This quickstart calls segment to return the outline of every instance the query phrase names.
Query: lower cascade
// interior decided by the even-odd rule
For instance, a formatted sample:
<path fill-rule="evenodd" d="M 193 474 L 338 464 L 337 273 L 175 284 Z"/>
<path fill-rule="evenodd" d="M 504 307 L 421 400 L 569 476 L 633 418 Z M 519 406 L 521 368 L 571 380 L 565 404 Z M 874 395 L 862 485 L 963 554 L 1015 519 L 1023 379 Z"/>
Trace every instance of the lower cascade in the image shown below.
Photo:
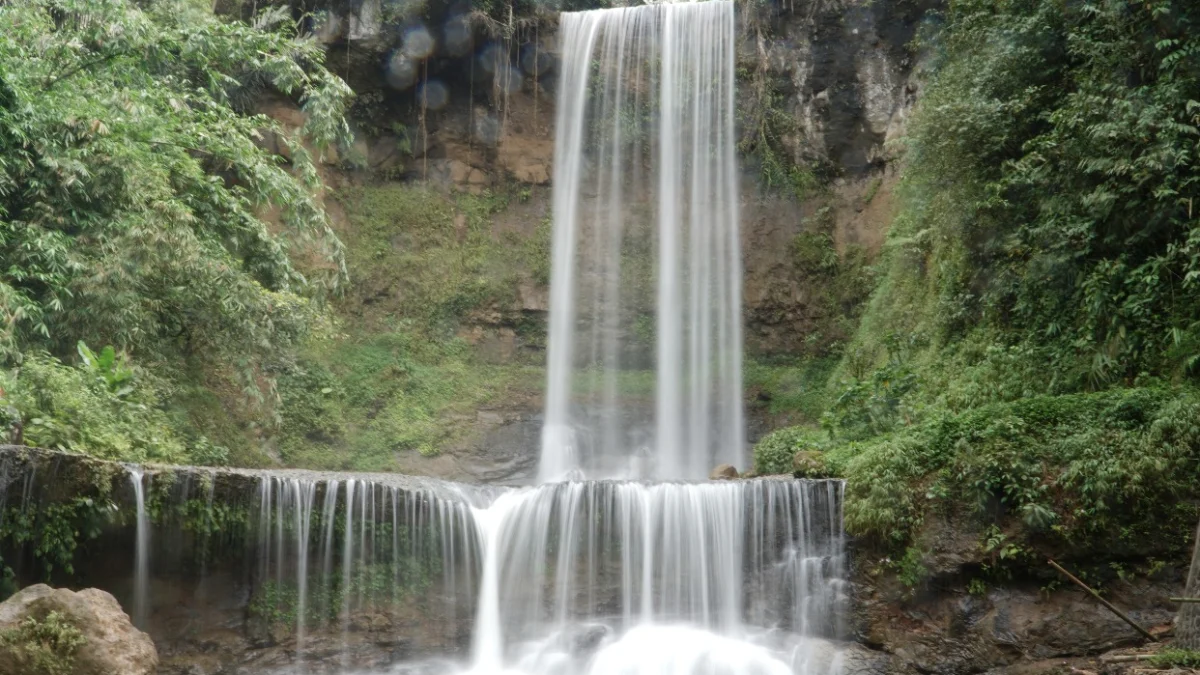
<path fill-rule="evenodd" d="M 845 655 L 849 594 L 842 520 L 843 481 L 771 478 L 693 483 L 586 481 L 517 488 L 468 485 L 397 475 L 88 465 L 89 460 L 50 453 L 12 457 L 0 448 L 0 512 L 29 519 L 71 489 L 72 500 L 92 499 L 106 532 L 90 543 L 78 583 L 109 590 L 158 647 L 164 673 L 213 673 L 247 675 L 344 675 L 502 673 L 537 675 L 602 674 L 834 673 Z M 40 575 L 26 551 L 3 552 L 19 579 Z"/>
<path fill-rule="evenodd" d="M 376 480 L 297 478 L 261 476 L 253 538 L 259 584 L 295 592 L 294 661 L 274 673 L 330 672 L 326 647 L 316 648 L 309 634 L 340 635 L 340 672 L 569 674 L 574 673 L 781 673 L 828 672 L 837 666 L 836 639 L 843 637 L 846 602 L 841 481 L 766 479 L 704 483 L 566 482 L 530 488 L 490 489 L 428 481 L 413 487 Z M 469 651 L 452 648 L 374 669 L 357 670 L 348 662 L 357 623 L 376 612 L 413 611 L 414 605 L 439 627 L 471 622 Z"/>

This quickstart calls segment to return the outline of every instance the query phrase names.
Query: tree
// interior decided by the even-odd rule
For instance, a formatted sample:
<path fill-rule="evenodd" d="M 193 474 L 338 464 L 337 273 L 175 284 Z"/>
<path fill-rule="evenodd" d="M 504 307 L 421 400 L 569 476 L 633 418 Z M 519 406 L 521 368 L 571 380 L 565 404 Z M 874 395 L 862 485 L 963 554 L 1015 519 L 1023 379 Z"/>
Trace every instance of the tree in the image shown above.
<path fill-rule="evenodd" d="M 278 133 L 290 150 L 287 162 L 258 146 L 263 134 L 281 131 L 274 121 L 248 112 L 255 96 L 269 90 L 294 98 L 308 115 L 304 133 L 316 147 L 346 142 L 349 131 L 342 114 L 352 92 L 323 66 L 324 51 L 279 14 L 255 27 L 214 17 L 204 0 L 17 0 L 0 8 L 0 162 L 0 362 L 18 363 L 26 351 L 44 348 L 61 357 L 72 353 L 77 340 L 113 345 L 144 362 L 187 364 L 239 373 L 250 393 L 261 388 L 263 362 L 300 340 L 319 316 L 319 298 L 338 287 L 345 275 L 340 245 L 314 195 L 320 179 L 307 150 L 300 140 Z M 293 263 L 289 253 L 302 245 L 320 261 L 307 278 Z"/>

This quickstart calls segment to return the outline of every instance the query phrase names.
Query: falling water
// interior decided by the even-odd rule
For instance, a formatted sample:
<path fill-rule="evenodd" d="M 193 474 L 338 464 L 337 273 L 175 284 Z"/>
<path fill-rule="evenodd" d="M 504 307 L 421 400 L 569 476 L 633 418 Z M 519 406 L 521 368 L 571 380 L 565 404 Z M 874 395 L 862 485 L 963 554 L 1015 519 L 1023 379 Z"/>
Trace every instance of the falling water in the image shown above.
<path fill-rule="evenodd" d="M 174 469 L 161 478 L 131 466 L 119 479 L 137 512 L 137 546 L 107 550 L 132 557 L 134 592 L 130 612 L 157 639 L 173 640 L 184 616 L 189 632 L 224 631 L 240 620 L 248 639 L 282 647 L 257 667 L 239 652 L 239 672 L 286 675 L 407 673 L 413 675 L 504 672 L 513 675 L 709 675 L 741 673 L 831 675 L 847 614 L 846 562 L 842 520 L 843 484 L 839 481 L 799 481 L 786 478 L 686 483 L 601 481 L 561 482 L 523 488 L 470 486 L 396 475 Z M 0 494 L 24 482 L 20 503 L 9 508 L 35 517 L 57 495 L 55 473 L 34 485 L 33 464 L 22 464 L 4 480 Z M 146 591 L 151 571 L 160 582 L 180 585 L 176 592 L 152 599 Z M 228 614 L 232 597 L 243 598 L 246 613 Z M 5 550 L 5 561 L 20 562 L 28 552 Z M 183 606 L 193 582 L 192 600 L 211 608 Z M 397 647 L 379 648 L 394 634 Z M 210 595 L 218 587 L 230 598 Z"/>
<path fill-rule="evenodd" d="M 764 629 L 769 626 L 789 636 L 840 637 L 844 602 L 844 551 L 841 538 L 841 482 L 831 481 L 762 480 L 700 484 L 608 482 L 569 482 L 505 494 L 475 514 L 484 554 L 473 663 L 475 672 L 512 671 L 542 675 L 583 670 L 592 654 L 579 648 L 580 642 L 600 647 L 590 662 L 590 672 L 697 672 L 685 664 L 701 657 L 717 663 L 715 672 L 793 672 L 784 662 L 794 659 L 803 640 L 784 647 Z M 647 642 L 659 644 L 652 652 L 637 654 Z M 650 654 L 675 665 L 660 668 Z"/>
<path fill-rule="evenodd" d="M 147 625 L 149 600 L 150 530 L 146 508 L 143 481 L 143 470 L 138 467 L 131 467 L 128 472 L 135 496 L 136 516 L 136 528 L 133 611 L 133 623 L 143 630 Z"/>
<path fill-rule="evenodd" d="M 259 616 L 286 617 L 294 639 L 286 675 L 370 668 L 363 673 L 559 675 L 823 675 L 837 671 L 840 658 L 829 644 L 844 637 L 847 596 L 841 482 L 778 479 L 652 483 L 580 478 L 702 479 L 714 463 L 740 464 L 745 450 L 741 386 L 740 265 L 734 132 L 734 7 L 732 1 L 712 0 L 563 14 L 554 185 L 554 237 L 546 412 L 539 486 L 514 489 L 471 487 L 397 476 L 332 476 L 298 472 L 256 473 L 258 489 L 246 518 L 251 607 Z M 364 626 L 388 614 L 418 618 L 440 658 L 404 657 L 386 666 L 358 660 Z M 138 508 L 134 608 L 137 625 L 146 626 L 150 540 L 141 469 L 129 470 Z M 206 492 L 206 531 L 213 526 L 214 490 Z M 475 619 L 470 634 L 457 631 L 459 617 Z"/>
<path fill-rule="evenodd" d="M 812 650 L 844 635 L 846 593 L 841 482 L 774 479 L 704 483 L 564 482 L 519 489 L 475 488 L 429 481 L 403 486 L 359 478 L 318 480 L 265 475 L 259 480 L 257 541 L 260 583 L 281 584 L 296 591 L 295 663 L 283 673 L 326 672 L 327 662 L 306 670 L 305 632 L 315 627 L 342 637 L 336 660 L 344 673 L 509 673 L 513 675 L 640 674 L 828 673 L 829 654 Z M 423 593 L 419 606 L 428 619 L 454 623 L 455 613 L 473 610 L 470 658 L 464 662 L 403 661 L 386 670 L 353 671 L 355 618 L 389 610 L 412 612 L 404 597 Z"/>
<path fill-rule="evenodd" d="M 707 2 L 665 4 L 561 14 L 561 65 L 557 116 L 553 206 L 554 232 L 548 352 L 548 386 L 540 475 L 544 482 L 578 475 L 699 479 L 716 463 L 739 464 L 744 452 L 741 393 L 740 263 L 734 123 L 734 3 L 714 0 Z M 635 424 L 640 402 L 624 394 L 635 371 L 652 365 L 655 371 L 652 433 Z"/>

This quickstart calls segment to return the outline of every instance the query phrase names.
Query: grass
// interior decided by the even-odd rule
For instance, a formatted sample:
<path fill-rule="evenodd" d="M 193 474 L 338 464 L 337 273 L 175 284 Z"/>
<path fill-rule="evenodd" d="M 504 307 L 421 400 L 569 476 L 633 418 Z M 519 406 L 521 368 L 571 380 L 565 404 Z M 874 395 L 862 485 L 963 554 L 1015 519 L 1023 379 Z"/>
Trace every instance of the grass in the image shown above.
<path fill-rule="evenodd" d="M 793 423 L 816 424 L 827 404 L 827 381 L 839 362 L 837 357 L 815 357 L 777 361 L 747 360 L 744 364 L 744 380 L 748 401 L 760 400 L 771 415 L 789 414 Z"/>
<path fill-rule="evenodd" d="M 544 370 L 534 366 L 479 363 L 468 344 L 456 338 L 443 343 L 432 342 L 410 332 L 397 331 L 346 337 L 335 344 L 313 349 L 280 383 L 287 412 L 280 446 L 284 461 L 291 465 L 350 470 L 385 470 L 394 468 L 397 453 L 414 451 L 430 457 L 467 439 L 474 428 L 463 420 L 473 420 L 477 410 L 539 394 Z"/>

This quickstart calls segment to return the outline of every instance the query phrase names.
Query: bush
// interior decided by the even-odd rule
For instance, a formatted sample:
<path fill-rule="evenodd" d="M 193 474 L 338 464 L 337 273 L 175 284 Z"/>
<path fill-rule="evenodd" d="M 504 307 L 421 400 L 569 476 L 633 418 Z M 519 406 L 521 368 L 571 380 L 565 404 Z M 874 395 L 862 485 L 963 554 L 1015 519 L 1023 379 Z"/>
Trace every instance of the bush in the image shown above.
<path fill-rule="evenodd" d="M 846 526 L 850 531 L 904 545 L 931 511 L 972 513 L 985 522 L 1018 524 L 1020 543 L 1038 542 L 1070 546 L 1078 556 L 1092 551 L 1112 556 L 1123 550 L 1144 554 L 1146 541 L 1171 552 L 1184 552 L 1194 523 L 1200 473 L 1200 397 L 1191 389 L 1142 388 L 1087 394 L 1036 397 L 987 406 L 959 414 L 941 413 L 921 424 L 867 442 L 839 446 L 830 452 L 847 476 Z"/>
<path fill-rule="evenodd" d="M 49 612 L 43 619 L 29 617 L 14 627 L 0 633 L 0 646 L 10 653 L 12 663 L 20 667 L 19 672 L 28 675 L 69 675 L 73 669 L 76 650 L 86 642 L 86 638 L 67 618 L 57 612 Z"/>
<path fill-rule="evenodd" d="M 97 355 L 81 343 L 80 352 L 85 356 L 79 366 L 71 366 L 45 353 L 28 354 L 18 368 L 0 374 L 0 409 L 7 409 L 12 423 L 19 423 L 24 443 L 28 445 L 86 454 L 117 461 L 210 464 L 224 463 L 228 450 L 212 444 L 202 437 L 185 438 L 163 408 L 161 385 L 144 372 L 129 366 L 108 347 Z"/>
<path fill-rule="evenodd" d="M 760 475 L 790 474 L 794 471 L 794 459 L 797 453 L 803 451 L 819 451 L 828 445 L 828 439 L 825 433 L 818 430 L 801 427 L 788 427 L 771 433 L 758 442 L 754 448 L 754 471 Z"/>
<path fill-rule="evenodd" d="M 1195 669 L 1200 668 L 1200 651 L 1181 649 L 1165 649 L 1151 656 L 1150 664 L 1157 668 L 1178 668 Z"/>

